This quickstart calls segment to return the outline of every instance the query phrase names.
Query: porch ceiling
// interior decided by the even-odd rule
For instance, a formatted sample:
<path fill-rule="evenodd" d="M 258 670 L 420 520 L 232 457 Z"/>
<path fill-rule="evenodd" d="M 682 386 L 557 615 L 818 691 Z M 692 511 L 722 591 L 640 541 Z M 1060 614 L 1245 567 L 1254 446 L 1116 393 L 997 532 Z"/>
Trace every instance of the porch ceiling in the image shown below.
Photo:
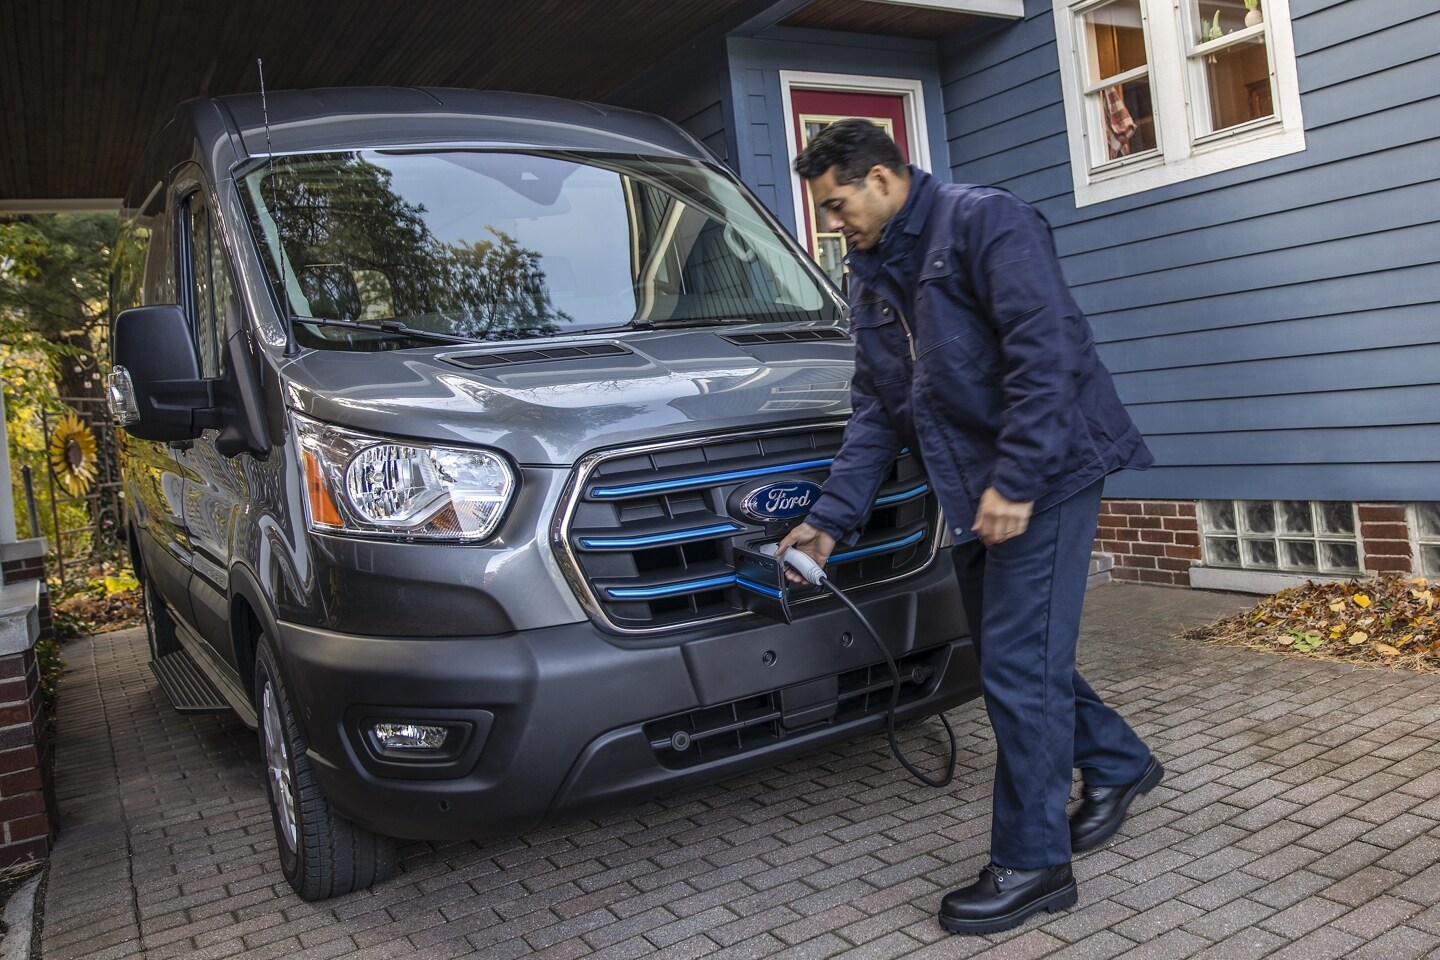
<path fill-rule="evenodd" d="M 263 58 L 267 89 L 373 85 L 426 85 L 530 92 L 602 101 L 623 85 L 703 36 L 761 31 L 774 24 L 928 39 L 968 29 L 985 18 L 955 8 L 989 12 L 1020 0 L 598 0 L 410 0 L 240 0 L 224 4 L 149 0 L 8 0 L 0 4 L 0 211 L 113 208 L 144 146 L 175 104 L 193 97 L 257 91 L 257 58 Z"/>
<path fill-rule="evenodd" d="M 188 98 L 258 90 L 256 59 L 263 57 L 268 89 L 363 85 L 434 85 L 535 92 L 582 99 L 600 99 L 707 30 L 745 21 L 777 6 L 774 0 L 630 0 L 602 3 L 573 0 L 471 0 L 467 2 L 371 0 L 256 0 L 228 3 L 178 3 L 161 0 L 10 0 L 0 5 L 0 210 L 98 207 L 120 195 L 145 143 L 173 105 Z"/>

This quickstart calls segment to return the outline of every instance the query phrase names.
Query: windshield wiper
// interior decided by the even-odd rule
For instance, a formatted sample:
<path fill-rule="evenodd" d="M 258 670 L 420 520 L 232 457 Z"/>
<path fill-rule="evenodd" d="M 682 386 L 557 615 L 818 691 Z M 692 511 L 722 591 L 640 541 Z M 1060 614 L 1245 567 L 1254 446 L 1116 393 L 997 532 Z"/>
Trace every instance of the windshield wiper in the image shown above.
<path fill-rule="evenodd" d="M 429 340 L 438 342 L 472 344 L 483 341 L 411 327 L 397 320 L 387 320 L 376 323 L 361 321 L 346 321 L 326 318 L 295 315 L 294 319 L 300 322 L 311 323 L 321 326 L 363 330 L 373 332 Z"/>

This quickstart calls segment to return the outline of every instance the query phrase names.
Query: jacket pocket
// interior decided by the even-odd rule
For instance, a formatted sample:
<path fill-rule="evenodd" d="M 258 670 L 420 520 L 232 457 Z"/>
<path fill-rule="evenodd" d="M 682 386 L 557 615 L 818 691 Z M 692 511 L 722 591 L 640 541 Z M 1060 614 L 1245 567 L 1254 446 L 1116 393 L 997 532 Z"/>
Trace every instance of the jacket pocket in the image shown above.
<path fill-rule="evenodd" d="M 916 302 L 916 336 L 917 359 L 923 360 L 933 377 L 979 377 L 988 382 L 998 378 L 998 349 L 983 317 L 977 316 L 968 299 L 960 295 L 961 276 L 952 250 L 941 247 L 928 252 L 917 275 Z"/>
<path fill-rule="evenodd" d="M 889 303 L 878 297 L 868 297 L 855 302 L 851 320 L 851 334 L 857 346 L 857 365 L 862 367 L 876 386 L 907 380 L 910 373 L 906 361 L 909 350 L 909 338 L 898 320 L 898 314 Z"/>

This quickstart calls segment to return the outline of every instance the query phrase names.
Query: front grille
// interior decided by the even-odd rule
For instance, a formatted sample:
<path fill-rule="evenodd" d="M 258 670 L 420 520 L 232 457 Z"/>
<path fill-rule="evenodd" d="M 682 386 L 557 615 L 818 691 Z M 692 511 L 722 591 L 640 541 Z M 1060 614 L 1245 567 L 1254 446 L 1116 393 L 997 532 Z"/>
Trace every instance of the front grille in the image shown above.
<path fill-rule="evenodd" d="M 660 763 L 670 769 L 684 769 L 769 746 L 824 726 L 830 726 L 885 712 L 889 705 L 893 683 L 888 667 L 882 662 L 841 674 L 835 680 L 835 697 L 822 704 L 826 709 L 817 712 L 815 703 L 806 705 L 811 722 L 794 722 L 795 712 L 786 712 L 783 690 L 774 690 L 751 697 L 653 720 L 643 725 L 643 732 Z M 900 659 L 897 664 L 901 681 L 899 706 L 921 700 L 933 690 L 943 663 L 944 651 L 932 651 Z"/>
<path fill-rule="evenodd" d="M 768 482 L 799 479 L 822 483 L 842 438 L 841 424 L 797 430 L 774 431 L 604 453 L 583 462 L 563 504 L 557 545 L 570 570 L 576 591 L 595 615 L 623 632 L 644 632 L 689 626 L 738 614 L 744 609 L 734 578 L 734 546 L 775 541 L 798 520 L 767 524 L 746 518 L 727 506 L 738 493 Z M 870 518 L 856 543 L 838 547 L 826 571 L 841 590 L 888 580 L 920 570 L 934 556 L 939 509 L 916 457 L 905 450 L 889 468 Z M 817 591 L 792 591 L 792 601 Z"/>

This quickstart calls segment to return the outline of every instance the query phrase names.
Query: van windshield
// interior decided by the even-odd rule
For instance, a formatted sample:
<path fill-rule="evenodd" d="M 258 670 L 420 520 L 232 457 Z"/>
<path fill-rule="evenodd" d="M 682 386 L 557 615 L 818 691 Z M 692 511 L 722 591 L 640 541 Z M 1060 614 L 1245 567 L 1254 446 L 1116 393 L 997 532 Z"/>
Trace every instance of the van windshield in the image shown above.
<path fill-rule="evenodd" d="M 516 340 L 622 326 L 745 320 L 834 322 L 836 302 L 735 183 L 700 163 L 637 156 L 539 152 L 368 150 L 278 157 L 242 178 L 242 190 L 265 265 L 297 318 L 376 323 L 395 319 L 410 328 L 479 340 Z M 336 340 L 335 326 L 304 325 L 322 340 Z"/>

